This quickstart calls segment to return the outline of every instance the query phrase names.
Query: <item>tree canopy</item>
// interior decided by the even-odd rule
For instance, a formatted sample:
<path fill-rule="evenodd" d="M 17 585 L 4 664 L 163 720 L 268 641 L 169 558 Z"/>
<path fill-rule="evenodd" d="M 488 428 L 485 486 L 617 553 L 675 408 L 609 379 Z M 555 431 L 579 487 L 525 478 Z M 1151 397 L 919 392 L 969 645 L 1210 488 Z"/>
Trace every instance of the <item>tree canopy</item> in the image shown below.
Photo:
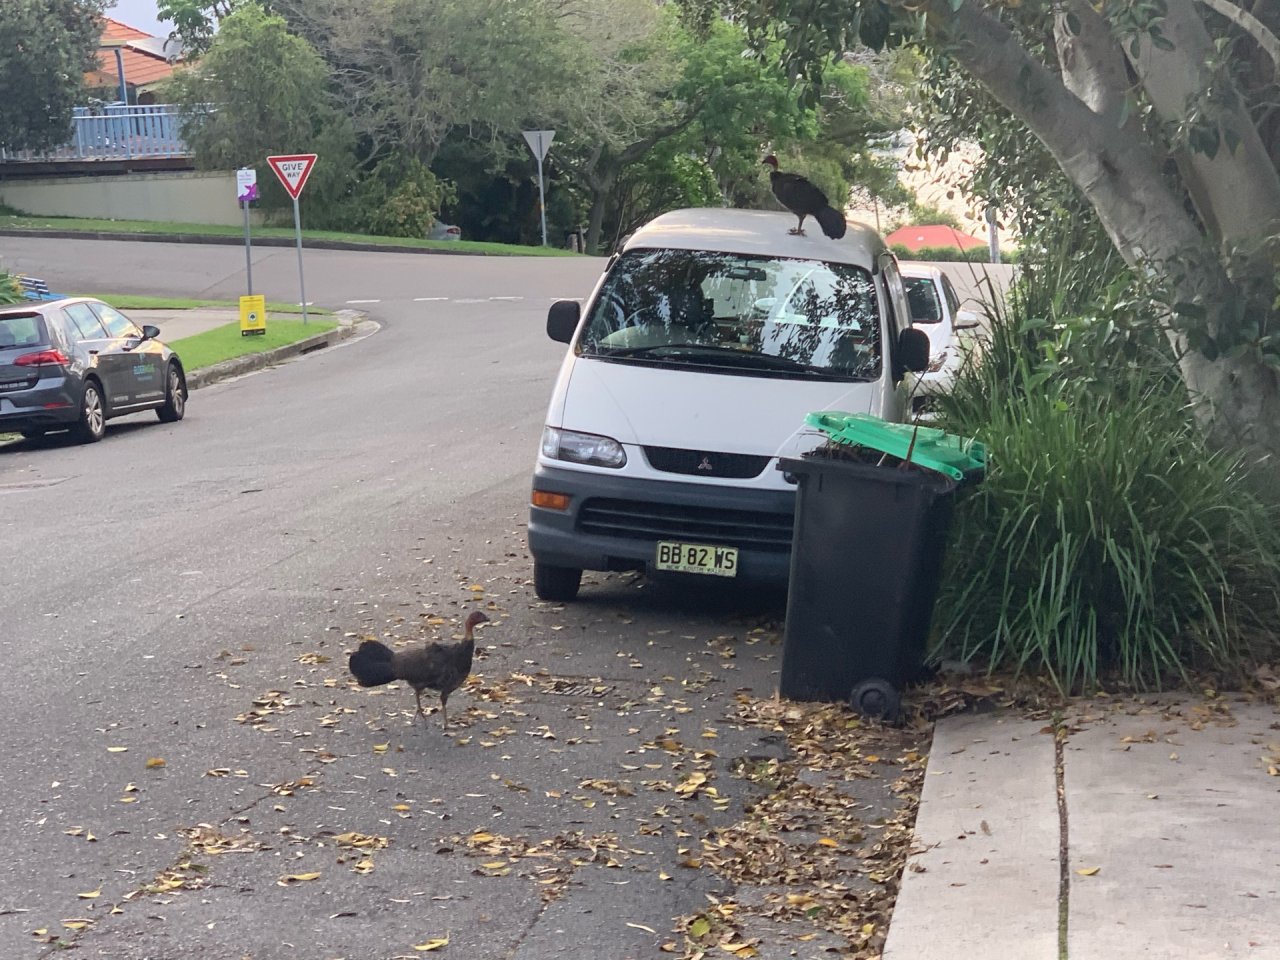
<path fill-rule="evenodd" d="M 82 95 L 84 74 L 94 69 L 105 0 L 5 0 L 0 6 L 0 145 L 12 150 L 39 149 L 60 145 L 68 139 L 73 109 Z"/>
<path fill-rule="evenodd" d="M 1020 130 L 1031 136 L 1097 217 L 1110 242 L 1136 272 L 1150 280 L 1187 384 L 1203 422 L 1219 445 L 1244 453 L 1274 479 L 1280 479 L 1280 342 L 1276 279 L 1280 241 L 1280 127 L 1276 54 L 1280 12 L 1274 4 L 1225 0 L 1011 0 L 987 3 L 976 0 L 853 0 L 835 5 L 821 0 L 741 0 L 734 8 L 750 22 L 757 44 L 782 43 L 789 68 L 814 81 L 827 60 L 861 44 L 878 47 L 897 42 L 917 44 L 928 52 L 937 78 L 977 85 L 985 96 L 975 104 L 957 95 L 951 102 L 979 135 L 1013 144 Z M 1017 153 L 1004 151 L 998 160 L 1017 168 Z M 1017 120 L 1018 130 L 998 130 L 1000 118 Z M 706 4 L 692 10 L 706 16 Z"/>

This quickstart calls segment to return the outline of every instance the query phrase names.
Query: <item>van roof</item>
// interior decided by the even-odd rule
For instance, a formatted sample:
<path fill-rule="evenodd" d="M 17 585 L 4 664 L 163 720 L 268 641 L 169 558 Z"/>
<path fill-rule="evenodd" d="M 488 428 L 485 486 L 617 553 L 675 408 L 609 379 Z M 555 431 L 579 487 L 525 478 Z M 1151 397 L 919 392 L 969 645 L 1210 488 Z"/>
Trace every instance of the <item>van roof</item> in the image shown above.
<path fill-rule="evenodd" d="M 813 218 L 807 218 L 804 236 L 791 235 L 788 231 L 796 226 L 797 218 L 789 212 L 715 208 L 680 209 L 663 214 L 637 230 L 625 243 L 624 250 L 639 248 L 669 248 L 696 249 L 779 257 L 804 258 L 858 265 L 874 270 L 875 258 L 887 249 L 882 239 L 872 227 L 850 221 L 845 236 L 839 240 L 827 239 Z"/>

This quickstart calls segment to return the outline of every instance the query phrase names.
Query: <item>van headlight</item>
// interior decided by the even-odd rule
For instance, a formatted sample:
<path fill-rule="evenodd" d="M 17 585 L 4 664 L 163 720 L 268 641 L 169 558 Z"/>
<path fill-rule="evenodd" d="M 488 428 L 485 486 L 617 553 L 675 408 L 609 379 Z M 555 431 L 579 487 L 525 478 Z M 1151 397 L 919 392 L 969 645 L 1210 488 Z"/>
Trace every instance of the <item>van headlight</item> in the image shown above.
<path fill-rule="evenodd" d="M 545 427 L 542 437 L 541 448 L 543 455 L 549 458 L 584 464 L 615 468 L 619 468 L 626 464 L 626 456 L 621 444 L 612 438 L 549 427 Z"/>

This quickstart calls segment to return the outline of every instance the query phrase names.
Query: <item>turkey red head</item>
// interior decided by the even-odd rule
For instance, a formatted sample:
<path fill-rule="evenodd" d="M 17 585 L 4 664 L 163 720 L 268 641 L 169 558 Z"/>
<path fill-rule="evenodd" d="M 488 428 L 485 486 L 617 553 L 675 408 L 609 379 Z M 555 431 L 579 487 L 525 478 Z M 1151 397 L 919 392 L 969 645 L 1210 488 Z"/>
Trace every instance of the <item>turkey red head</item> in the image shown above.
<path fill-rule="evenodd" d="M 771 166 L 774 170 L 778 170 L 778 162 L 776 156 L 771 153 L 762 160 L 763 165 Z"/>
<path fill-rule="evenodd" d="M 464 629 L 467 636 L 471 635 L 474 628 L 480 623 L 489 622 L 490 618 L 481 611 L 473 611 L 467 618 L 464 623 Z"/>

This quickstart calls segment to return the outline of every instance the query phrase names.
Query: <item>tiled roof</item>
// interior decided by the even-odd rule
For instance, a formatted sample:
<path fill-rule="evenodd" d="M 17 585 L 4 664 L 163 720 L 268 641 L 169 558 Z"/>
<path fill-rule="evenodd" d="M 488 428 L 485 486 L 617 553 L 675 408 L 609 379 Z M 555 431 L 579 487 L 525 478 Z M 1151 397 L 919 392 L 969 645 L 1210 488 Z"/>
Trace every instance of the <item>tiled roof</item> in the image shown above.
<path fill-rule="evenodd" d="M 913 251 L 926 247 L 955 247 L 963 249 L 986 245 L 986 241 L 977 238 L 946 225 L 910 225 L 898 229 L 884 239 L 889 246 L 902 245 Z"/>
<path fill-rule="evenodd" d="M 173 72 L 174 67 L 161 56 L 157 56 L 146 49 L 152 43 L 137 43 L 156 40 L 151 35 L 109 17 L 104 17 L 103 41 L 125 42 L 126 46 L 121 51 L 124 67 L 125 80 L 131 86 L 143 88 L 169 77 Z M 91 86 L 113 86 L 119 83 L 118 71 L 115 50 L 108 48 L 98 50 L 98 69 L 86 75 L 86 82 Z"/>

